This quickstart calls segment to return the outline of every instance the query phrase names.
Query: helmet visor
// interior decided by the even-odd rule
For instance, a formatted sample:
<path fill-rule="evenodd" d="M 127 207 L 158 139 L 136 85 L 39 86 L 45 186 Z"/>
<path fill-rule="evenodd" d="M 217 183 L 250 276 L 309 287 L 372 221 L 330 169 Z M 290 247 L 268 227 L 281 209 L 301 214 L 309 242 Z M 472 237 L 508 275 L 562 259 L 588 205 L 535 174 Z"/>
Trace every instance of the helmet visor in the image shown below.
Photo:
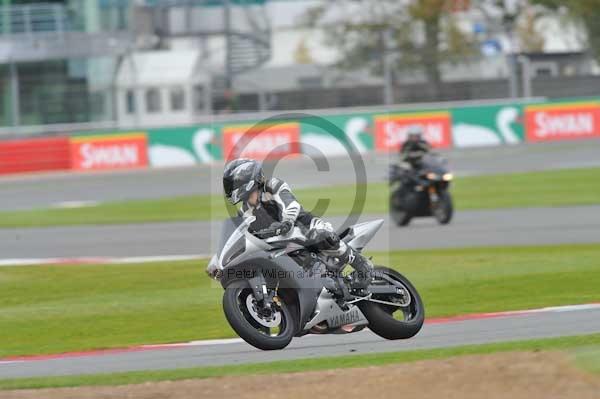
<path fill-rule="evenodd" d="M 255 184 L 254 180 L 252 180 L 246 184 L 235 184 L 235 181 L 232 183 L 230 192 L 228 191 L 226 186 L 226 196 L 229 201 L 233 204 L 237 204 L 241 201 L 246 201 L 249 197 L 251 192 L 255 190 L 257 187 Z"/>

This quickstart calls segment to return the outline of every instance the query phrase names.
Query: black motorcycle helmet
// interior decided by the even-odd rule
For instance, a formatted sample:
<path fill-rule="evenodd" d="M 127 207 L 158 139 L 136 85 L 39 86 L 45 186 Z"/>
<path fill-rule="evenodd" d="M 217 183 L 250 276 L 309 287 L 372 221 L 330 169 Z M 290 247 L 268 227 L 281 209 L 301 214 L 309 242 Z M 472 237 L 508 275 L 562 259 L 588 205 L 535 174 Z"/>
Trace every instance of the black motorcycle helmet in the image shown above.
<path fill-rule="evenodd" d="M 407 132 L 408 140 L 411 141 L 419 141 L 423 140 L 423 129 L 421 126 L 417 125 L 413 125 L 409 127 L 408 126 Z"/>
<path fill-rule="evenodd" d="M 263 185 L 265 179 L 261 163 L 252 159 L 240 158 L 231 161 L 225 165 L 223 176 L 223 185 L 225 196 L 232 204 L 236 204 L 242 201 L 247 201 L 251 193 L 255 190 L 260 189 Z"/>

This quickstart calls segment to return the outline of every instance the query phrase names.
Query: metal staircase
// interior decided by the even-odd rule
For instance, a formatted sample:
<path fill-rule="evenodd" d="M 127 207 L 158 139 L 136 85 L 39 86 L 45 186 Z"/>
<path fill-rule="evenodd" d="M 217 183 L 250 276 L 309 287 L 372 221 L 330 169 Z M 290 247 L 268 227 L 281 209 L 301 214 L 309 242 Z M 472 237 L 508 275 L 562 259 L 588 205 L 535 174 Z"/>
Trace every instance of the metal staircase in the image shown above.
<path fill-rule="evenodd" d="M 263 64 L 271 58 L 271 50 L 268 35 L 257 35 L 252 37 L 242 34 L 232 34 L 230 38 L 231 53 L 229 57 L 231 64 L 231 68 L 234 75 L 253 69 Z"/>
<path fill-rule="evenodd" d="M 271 28 L 269 19 L 266 12 L 266 0 L 146 0 L 144 13 L 152 19 L 153 33 L 163 39 L 182 37 L 223 37 L 226 43 L 225 56 L 223 63 L 224 75 L 215 77 L 216 84 L 214 89 L 218 92 L 221 85 L 228 87 L 233 77 L 243 72 L 259 67 L 271 58 Z"/>

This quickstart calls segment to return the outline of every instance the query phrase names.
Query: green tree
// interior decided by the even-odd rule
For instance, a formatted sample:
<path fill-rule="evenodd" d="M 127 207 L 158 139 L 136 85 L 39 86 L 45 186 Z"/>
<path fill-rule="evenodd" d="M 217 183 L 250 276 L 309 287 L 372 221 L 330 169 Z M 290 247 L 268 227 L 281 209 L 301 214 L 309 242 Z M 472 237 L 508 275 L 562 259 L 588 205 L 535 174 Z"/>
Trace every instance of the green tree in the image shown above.
<path fill-rule="evenodd" d="M 566 11 L 571 16 L 581 23 L 587 35 L 588 46 L 590 51 L 599 62 L 600 60 L 600 0 L 571 0 L 567 1 L 559 0 L 530 0 L 532 3 L 541 5 L 556 11 Z"/>
<path fill-rule="evenodd" d="M 421 70 L 430 84 L 433 96 L 439 97 L 442 80 L 441 66 L 445 63 L 464 61 L 465 58 L 475 54 L 474 41 L 458 27 L 446 0 L 359 0 L 342 2 L 335 1 L 313 8 L 304 16 L 303 23 L 313 27 L 320 27 L 325 33 L 326 43 L 339 49 L 341 54 L 338 64 L 342 68 L 353 69 L 367 67 L 377 74 L 382 74 L 384 58 L 382 54 L 386 51 L 393 53 L 395 69 Z"/>
<path fill-rule="evenodd" d="M 545 44 L 545 39 L 542 33 L 538 29 L 536 24 L 539 18 L 545 15 L 532 8 L 529 8 L 524 10 L 521 20 L 516 25 L 516 33 L 518 37 L 520 45 L 519 51 L 524 52 L 543 52 Z"/>

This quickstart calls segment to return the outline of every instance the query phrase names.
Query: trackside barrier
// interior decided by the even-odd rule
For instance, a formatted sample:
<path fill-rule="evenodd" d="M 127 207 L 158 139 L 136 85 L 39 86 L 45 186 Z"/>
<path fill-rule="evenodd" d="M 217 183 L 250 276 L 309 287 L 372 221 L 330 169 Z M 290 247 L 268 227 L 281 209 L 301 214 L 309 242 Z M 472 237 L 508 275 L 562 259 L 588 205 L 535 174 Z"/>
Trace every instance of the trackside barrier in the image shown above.
<path fill-rule="evenodd" d="M 258 120 L 249 119 L 179 128 L 148 129 L 148 149 L 150 165 L 155 167 L 198 164 L 241 156 L 263 159 L 268 155 L 287 156 L 300 153 L 309 154 L 316 151 L 328 157 L 347 153 L 343 142 L 349 142 L 360 152 L 374 151 L 383 152 L 396 151 L 405 139 L 408 128 L 414 125 L 421 125 L 427 139 L 435 148 L 459 148 L 518 144 L 524 142 L 552 141 L 594 137 L 600 137 L 600 98 L 589 99 L 569 99 L 550 101 L 519 102 L 501 101 L 493 104 L 458 106 L 417 110 L 382 112 L 378 111 L 339 113 L 329 115 L 309 116 L 293 120 L 283 120 L 267 127 Z M 322 118 L 335 127 L 335 132 L 328 131 L 321 122 Z"/>
<path fill-rule="evenodd" d="M 148 149 L 146 132 L 133 132 L 125 134 L 107 134 L 95 136 L 44 138 L 21 140 L 0 141 L 0 174 L 9 174 L 29 172 L 58 171 L 76 170 L 74 171 L 144 168 L 148 166 Z"/>
<path fill-rule="evenodd" d="M 0 142 L 0 174 L 9 174 L 39 171 L 57 171 L 70 169 L 70 160 L 69 139 L 65 137 L 59 138 L 46 138 L 22 140 L 12 140 Z"/>
<path fill-rule="evenodd" d="M 260 159 L 316 153 L 321 155 L 332 156 L 345 154 L 348 142 L 361 153 L 370 151 L 387 152 L 396 151 L 405 139 L 408 128 L 415 125 L 421 126 L 428 141 L 436 148 L 459 148 L 483 146 L 513 145 L 525 142 L 538 142 L 600 137 L 600 98 L 521 102 L 505 101 L 461 106 L 437 104 L 426 109 L 382 110 L 373 109 L 350 112 L 318 111 L 318 115 L 300 115 L 293 118 L 261 120 L 232 115 L 230 119 L 190 126 L 157 128 L 120 131 L 82 132 L 67 138 L 21 140 L 0 142 L 0 174 L 47 170 L 97 170 L 195 165 L 243 156 Z"/>

